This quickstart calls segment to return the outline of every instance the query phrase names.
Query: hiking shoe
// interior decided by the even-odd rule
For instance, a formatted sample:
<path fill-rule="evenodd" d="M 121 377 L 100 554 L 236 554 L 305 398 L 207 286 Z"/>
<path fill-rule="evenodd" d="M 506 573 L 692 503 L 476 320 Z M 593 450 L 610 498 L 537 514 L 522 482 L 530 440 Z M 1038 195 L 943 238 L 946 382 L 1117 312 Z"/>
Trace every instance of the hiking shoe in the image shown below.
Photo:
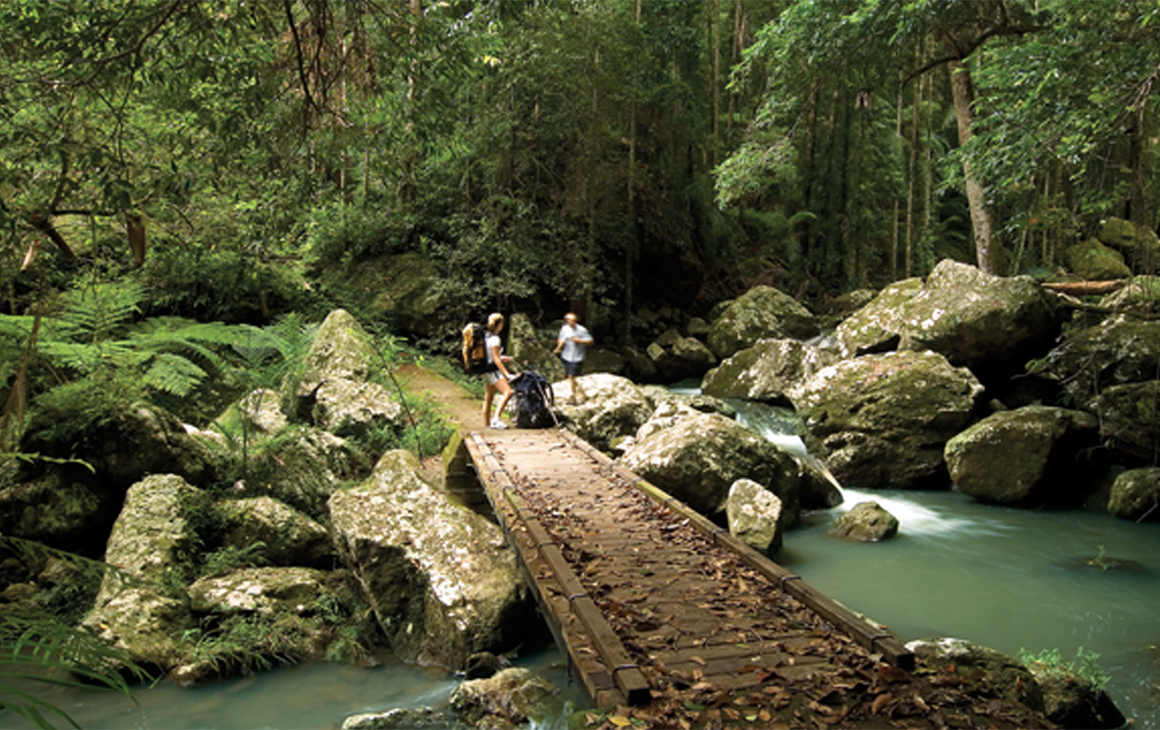
<path fill-rule="evenodd" d="M 492 420 L 490 426 L 493 429 L 504 429 L 508 428 L 507 424 L 506 424 L 497 418 Z"/>

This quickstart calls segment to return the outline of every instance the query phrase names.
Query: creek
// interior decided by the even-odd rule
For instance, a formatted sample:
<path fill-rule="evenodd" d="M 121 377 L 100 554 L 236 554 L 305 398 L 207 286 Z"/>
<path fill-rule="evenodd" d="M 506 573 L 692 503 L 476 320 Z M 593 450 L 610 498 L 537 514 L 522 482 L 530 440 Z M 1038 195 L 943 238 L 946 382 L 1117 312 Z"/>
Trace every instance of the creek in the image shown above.
<path fill-rule="evenodd" d="M 1111 677 L 1106 688 L 1119 708 L 1139 728 L 1160 728 L 1160 547 L 1160 523 L 1138 524 L 1114 518 L 1100 505 L 1069 511 L 1028 510 L 981 504 L 960 493 L 889 490 L 861 491 L 844 489 L 844 503 L 835 509 L 805 515 L 803 527 L 787 534 L 776 560 L 829 596 L 885 625 L 905 641 L 952 635 L 1018 657 L 1020 653 L 1057 649 L 1064 660 L 1074 660 L 1079 649 L 1098 654 L 1098 666 Z M 825 530 L 838 514 L 862 501 L 876 501 L 901 521 L 897 537 L 877 544 L 859 544 L 828 537 Z M 791 410 L 731 401 L 739 412 L 739 420 L 786 449 L 801 454 L 806 452 L 795 432 L 797 419 Z"/>

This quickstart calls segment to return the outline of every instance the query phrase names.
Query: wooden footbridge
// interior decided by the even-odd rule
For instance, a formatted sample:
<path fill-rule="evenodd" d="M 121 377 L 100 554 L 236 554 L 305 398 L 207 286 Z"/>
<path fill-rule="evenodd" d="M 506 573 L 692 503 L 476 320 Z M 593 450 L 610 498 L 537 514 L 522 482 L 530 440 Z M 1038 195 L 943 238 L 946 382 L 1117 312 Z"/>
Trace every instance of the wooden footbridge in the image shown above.
<path fill-rule="evenodd" d="M 561 648 L 567 653 L 574 673 L 598 707 L 660 707 L 725 712 L 724 718 L 785 722 L 785 711 L 846 725 L 857 702 L 849 699 L 825 705 L 834 692 L 793 690 L 794 686 L 860 688 L 868 706 L 886 671 L 906 675 L 915 659 L 888 630 L 819 593 L 810 585 L 565 430 L 472 432 L 464 437 L 465 450 Z M 669 717 L 673 727 L 688 724 Z"/>

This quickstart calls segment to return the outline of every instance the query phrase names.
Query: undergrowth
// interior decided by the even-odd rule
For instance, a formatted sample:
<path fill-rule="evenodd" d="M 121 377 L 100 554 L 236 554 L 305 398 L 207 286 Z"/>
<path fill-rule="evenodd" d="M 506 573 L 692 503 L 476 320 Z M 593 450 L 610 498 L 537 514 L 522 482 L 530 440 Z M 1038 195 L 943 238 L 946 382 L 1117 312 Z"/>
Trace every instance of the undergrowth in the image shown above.
<path fill-rule="evenodd" d="M 1099 690 L 1105 690 L 1110 677 L 1098 664 L 1099 654 L 1086 651 L 1082 646 L 1077 649 L 1075 660 L 1066 661 L 1058 648 L 1047 649 L 1035 654 L 1021 648 L 1019 655 L 1020 661 L 1034 672 L 1054 678 L 1067 679 L 1078 677 L 1088 680 Z"/>

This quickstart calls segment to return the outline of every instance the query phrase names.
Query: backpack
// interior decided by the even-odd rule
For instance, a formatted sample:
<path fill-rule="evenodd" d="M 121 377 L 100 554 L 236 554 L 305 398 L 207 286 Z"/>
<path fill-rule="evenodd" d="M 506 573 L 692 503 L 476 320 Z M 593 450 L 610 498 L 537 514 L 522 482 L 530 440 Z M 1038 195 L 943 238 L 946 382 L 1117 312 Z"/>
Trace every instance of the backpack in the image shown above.
<path fill-rule="evenodd" d="M 515 423 L 518 428 L 547 428 L 557 424 L 556 417 L 552 410 L 554 406 L 554 394 L 552 386 L 542 375 L 534 371 L 524 371 L 521 375 L 513 380 L 511 384 L 514 392 L 515 408 Z"/>
<path fill-rule="evenodd" d="M 469 322 L 462 331 L 463 343 L 462 353 L 465 370 L 470 374 L 482 374 L 498 370 L 494 363 L 489 363 L 487 359 L 486 340 L 486 329 L 482 324 L 475 322 Z"/>

